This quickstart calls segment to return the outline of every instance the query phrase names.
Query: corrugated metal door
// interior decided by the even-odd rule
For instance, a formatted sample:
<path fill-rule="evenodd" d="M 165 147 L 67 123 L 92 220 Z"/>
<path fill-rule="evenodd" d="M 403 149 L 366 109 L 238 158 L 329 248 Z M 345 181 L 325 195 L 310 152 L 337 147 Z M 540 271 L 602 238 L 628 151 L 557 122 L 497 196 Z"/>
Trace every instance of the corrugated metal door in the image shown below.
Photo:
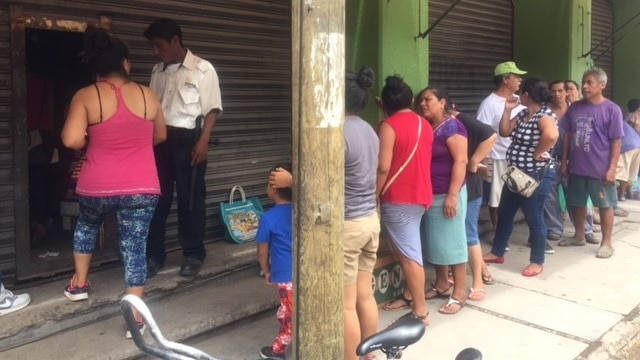
<path fill-rule="evenodd" d="M 451 97 L 461 111 L 476 113 L 480 103 L 494 88 L 492 81 L 494 67 L 498 63 L 512 59 L 513 49 L 513 3 L 509 0 L 486 0 L 484 1 L 461 1 L 434 29 L 429 35 L 429 83 L 445 87 L 449 92 Z M 432 25 L 453 3 L 449 0 L 430 0 L 429 5 L 429 21 Z"/>
<path fill-rule="evenodd" d="M 16 261 L 15 243 L 16 239 L 16 231 L 13 224 L 15 219 L 14 198 L 13 137 L 12 115 L 11 111 L 12 93 L 10 85 L 12 69 L 9 47 L 10 41 L 10 26 L 8 8 L 5 3 L 0 9 L 0 56 L 0 269 L 5 275 L 4 282 L 12 282 Z"/>
<path fill-rule="evenodd" d="M 594 61 L 596 66 L 600 67 L 607 73 L 608 79 L 608 83 L 605 89 L 604 93 L 606 97 L 611 98 L 613 89 L 613 37 L 611 37 L 613 30 L 613 12 L 612 5 L 610 0 L 592 0 L 592 7 L 591 26 L 592 30 L 591 37 L 591 47 L 599 46 L 593 52 L 591 56 Z"/>
<path fill-rule="evenodd" d="M 220 78 L 224 112 L 214 130 L 210 147 L 206 177 L 207 187 L 207 213 L 206 236 L 208 241 L 221 240 L 223 235 L 219 213 L 219 203 L 227 200 L 232 186 L 238 184 L 243 186 L 248 196 L 259 196 L 266 201 L 266 182 L 268 171 L 274 164 L 291 160 L 291 21 L 290 2 L 274 0 L 149 1 L 145 0 L 115 1 L 82 1 L 28 0 L 19 2 L 24 15 L 40 19 L 85 21 L 96 24 L 100 15 L 108 14 L 113 32 L 130 46 L 134 80 L 148 84 L 151 69 L 156 60 L 152 54 L 151 48 L 142 33 L 149 23 L 159 17 L 171 17 L 182 25 L 185 45 L 198 55 L 212 62 Z M 1 215 L 0 230 L 0 265 L 3 257 L 11 258 L 9 251 L 15 238 L 12 185 L 12 140 L 8 135 L 13 125 L 10 105 L 11 81 L 0 81 L 0 130 L 0 159 L 1 187 L 7 189 L 0 196 Z M 10 79 L 8 31 L 0 31 L 0 66 L 0 80 Z M 177 220 L 175 203 L 167 224 L 167 248 L 178 248 Z M 5 1 L 1 1 L 0 26 L 7 30 L 11 21 Z"/>

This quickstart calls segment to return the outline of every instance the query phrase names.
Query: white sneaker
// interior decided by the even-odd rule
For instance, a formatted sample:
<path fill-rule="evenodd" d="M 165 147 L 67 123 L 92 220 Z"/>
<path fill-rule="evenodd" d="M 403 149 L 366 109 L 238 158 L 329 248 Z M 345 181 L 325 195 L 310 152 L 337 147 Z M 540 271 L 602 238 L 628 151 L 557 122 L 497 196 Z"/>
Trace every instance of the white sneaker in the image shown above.
<path fill-rule="evenodd" d="M 14 295 L 11 291 L 2 288 L 0 291 L 0 316 L 4 315 L 20 310 L 24 308 L 29 304 L 31 299 L 29 294 Z"/>

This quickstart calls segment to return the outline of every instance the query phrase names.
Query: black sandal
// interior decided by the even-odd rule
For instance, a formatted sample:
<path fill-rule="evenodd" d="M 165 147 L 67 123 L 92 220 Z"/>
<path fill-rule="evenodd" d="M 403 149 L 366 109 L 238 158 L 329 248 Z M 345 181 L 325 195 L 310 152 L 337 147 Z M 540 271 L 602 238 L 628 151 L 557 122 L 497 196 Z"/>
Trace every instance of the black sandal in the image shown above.
<path fill-rule="evenodd" d="M 411 314 L 417 319 L 423 322 L 425 326 L 428 326 L 430 324 L 431 318 L 429 310 L 425 315 L 420 316 L 415 313 L 412 310 Z"/>
<path fill-rule="evenodd" d="M 405 297 L 403 292 L 400 295 L 388 302 L 382 307 L 383 310 L 388 311 L 401 310 L 411 308 L 412 304 L 412 300 Z M 403 302 L 399 307 L 392 307 L 389 305 L 394 303 L 399 300 Z"/>

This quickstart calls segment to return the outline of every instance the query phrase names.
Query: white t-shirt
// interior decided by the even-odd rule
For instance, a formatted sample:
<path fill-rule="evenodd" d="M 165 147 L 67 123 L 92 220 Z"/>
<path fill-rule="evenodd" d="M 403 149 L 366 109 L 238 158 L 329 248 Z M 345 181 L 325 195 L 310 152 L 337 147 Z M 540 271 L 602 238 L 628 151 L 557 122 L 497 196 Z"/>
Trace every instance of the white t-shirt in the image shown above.
<path fill-rule="evenodd" d="M 195 128 L 195 120 L 198 115 L 206 116 L 211 110 L 216 109 L 222 112 L 222 107 L 218 76 L 211 63 L 192 54 L 189 50 L 181 64 L 172 64 L 166 65 L 162 63 L 156 64 L 152 71 L 150 86 L 158 96 L 164 112 L 166 125 L 190 129 Z"/>
<path fill-rule="evenodd" d="M 499 134 L 499 124 L 504 110 L 506 99 L 492 92 L 492 93 L 483 100 L 478 110 L 477 119 L 486 124 L 492 127 L 494 131 Z M 511 142 L 511 137 L 506 137 L 498 136 L 497 140 L 488 157 L 492 159 L 506 159 L 506 152 Z M 511 118 L 515 117 L 520 111 L 526 108 L 520 105 L 511 111 Z"/>

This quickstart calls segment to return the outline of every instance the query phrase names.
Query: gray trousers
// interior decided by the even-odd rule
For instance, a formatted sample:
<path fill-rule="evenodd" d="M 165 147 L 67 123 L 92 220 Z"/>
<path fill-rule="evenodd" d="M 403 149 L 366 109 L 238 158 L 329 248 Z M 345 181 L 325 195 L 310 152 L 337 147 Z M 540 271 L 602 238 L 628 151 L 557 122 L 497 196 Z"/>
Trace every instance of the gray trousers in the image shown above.
<path fill-rule="evenodd" d="M 547 198 L 544 205 L 544 212 L 545 222 L 547 226 L 547 234 L 557 234 L 562 236 L 564 232 L 564 214 L 561 208 L 560 203 L 558 189 L 562 185 L 565 195 L 567 191 L 567 180 L 562 178 L 560 171 L 557 171 L 555 181 Z M 593 233 L 593 220 L 592 205 L 587 205 L 587 215 L 584 227 L 585 234 Z M 571 223 L 575 225 L 574 216 L 569 210 L 569 215 Z M 559 170 L 559 164 L 557 164 L 558 168 Z"/>

